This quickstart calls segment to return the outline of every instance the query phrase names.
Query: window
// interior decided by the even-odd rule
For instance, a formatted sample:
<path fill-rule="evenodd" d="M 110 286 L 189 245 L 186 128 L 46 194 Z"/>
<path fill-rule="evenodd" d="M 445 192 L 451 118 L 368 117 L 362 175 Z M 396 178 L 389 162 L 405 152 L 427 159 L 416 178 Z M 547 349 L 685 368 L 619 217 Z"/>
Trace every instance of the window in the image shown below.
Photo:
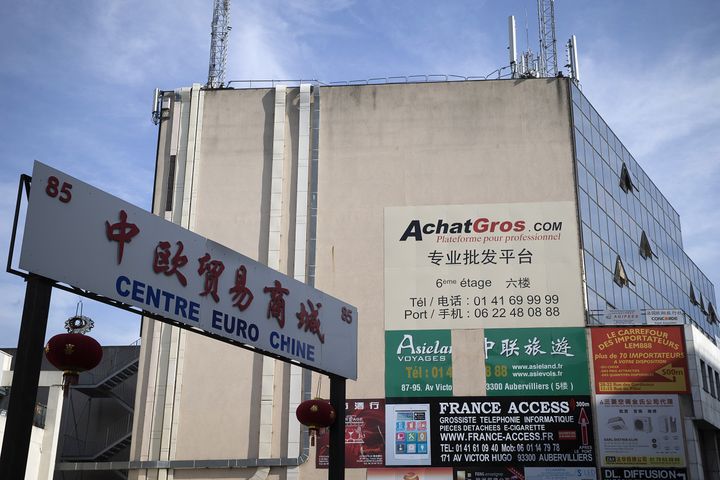
<path fill-rule="evenodd" d="M 690 290 L 689 294 L 690 300 L 693 305 L 699 305 L 699 304 L 696 297 L 692 283 L 690 285 Z"/>
<path fill-rule="evenodd" d="M 709 302 L 708 305 L 708 320 L 713 323 L 717 323 L 718 321 L 717 315 L 713 306 L 711 302 Z"/>
<path fill-rule="evenodd" d="M 625 163 L 623 163 L 621 168 L 620 179 L 619 185 L 625 193 L 630 193 L 633 189 L 637 189 L 632 180 L 629 172 Z"/>
<path fill-rule="evenodd" d="M 618 254 L 616 261 L 613 280 L 621 288 L 629 284 L 633 284 L 627 276 L 625 268 L 621 259 Z"/>
<path fill-rule="evenodd" d="M 650 242 L 645 232 L 646 231 L 642 231 L 640 241 L 640 254 L 643 258 L 647 259 L 656 256 L 653 250 Z"/>
<path fill-rule="evenodd" d="M 700 359 L 700 367 L 702 378 L 702 384 L 703 390 L 709 393 L 706 365 L 704 361 Z"/>
<path fill-rule="evenodd" d="M 713 377 L 714 372 L 710 365 L 707 365 L 707 374 L 709 378 L 709 392 L 713 397 L 717 398 L 717 394 L 715 388 L 714 375 Z"/>
<path fill-rule="evenodd" d="M 720 374 L 716 371 L 714 372 L 715 380 L 715 384 L 717 389 L 718 397 L 720 397 Z"/>
<path fill-rule="evenodd" d="M 168 171 L 167 183 L 166 188 L 166 198 L 165 211 L 172 211 L 175 179 L 176 161 L 176 155 L 171 155 L 169 160 Z"/>

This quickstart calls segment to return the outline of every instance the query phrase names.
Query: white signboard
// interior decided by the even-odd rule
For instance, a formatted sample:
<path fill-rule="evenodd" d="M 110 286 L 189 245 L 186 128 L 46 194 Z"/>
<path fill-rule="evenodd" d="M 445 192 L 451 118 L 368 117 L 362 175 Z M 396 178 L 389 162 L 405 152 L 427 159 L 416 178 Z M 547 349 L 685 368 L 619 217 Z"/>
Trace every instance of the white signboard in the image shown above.
<path fill-rule="evenodd" d="M 573 202 L 550 202 L 546 203 L 529 203 L 403 207 L 389 207 L 385 209 L 385 326 L 387 330 L 418 329 L 459 329 L 570 326 L 584 326 L 584 316 L 576 210 Z"/>
<path fill-rule="evenodd" d="M 605 310 L 603 313 L 603 324 L 608 325 L 625 325 L 642 324 L 642 312 L 639 310 Z"/>
<path fill-rule="evenodd" d="M 601 465 L 608 467 L 640 466 L 649 467 L 685 467 L 685 449 L 678 395 L 639 395 L 596 395 L 596 411 L 598 443 Z"/>
<path fill-rule="evenodd" d="M 592 467 L 525 467 L 524 471 L 525 475 L 525 480 L 596 480 L 597 476 L 596 469 Z"/>
<path fill-rule="evenodd" d="M 664 310 L 645 310 L 645 315 L 646 323 L 652 325 L 680 325 L 684 323 L 684 314 L 682 310 L 676 309 L 668 309 Z"/>
<path fill-rule="evenodd" d="M 20 263 L 22 269 L 135 306 L 197 330 L 238 342 L 307 366 L 352 379 L 357 379 L 357 310 L 352 306 L 269 268 L 245 256 L 130 204 L 36 161 L 34 170 Z"/>

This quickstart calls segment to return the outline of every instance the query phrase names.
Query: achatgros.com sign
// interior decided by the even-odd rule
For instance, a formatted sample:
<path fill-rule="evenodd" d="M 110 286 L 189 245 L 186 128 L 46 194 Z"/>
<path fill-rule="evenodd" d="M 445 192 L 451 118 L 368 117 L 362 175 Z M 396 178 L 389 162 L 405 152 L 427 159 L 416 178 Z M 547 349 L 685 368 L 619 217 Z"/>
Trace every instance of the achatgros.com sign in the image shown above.
<path fill-rule="evenodd" d="M 573 202 L 529 203 L 385 207 L 384 212 L 385 330 L 417 330 L 576 326 L 584 326 L 576 210 Z"/>

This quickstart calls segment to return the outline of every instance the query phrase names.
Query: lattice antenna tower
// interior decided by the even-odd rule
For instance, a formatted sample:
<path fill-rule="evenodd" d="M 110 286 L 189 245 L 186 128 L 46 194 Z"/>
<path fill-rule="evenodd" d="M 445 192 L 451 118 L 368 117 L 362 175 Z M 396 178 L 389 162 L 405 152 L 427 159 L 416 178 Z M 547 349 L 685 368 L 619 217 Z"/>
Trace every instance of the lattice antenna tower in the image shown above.
<path fill-rule="evenodd" d="M 227 53 L 229 34 L 231 30 L 230 21 L 230 0 L 214 0 L 213 16 L 212 23 L 210 56 L 207 88 L 222 88 L 225 84 L 225 80 Z"/>
<path fill-rule="evenodd" d="M 552 77 L 557 76 L 558 72 L 555 24 L 554 7 L 554 0 L 537 0 L 537 4 L 539 28 L 539 71 L 541 77 Z"/>

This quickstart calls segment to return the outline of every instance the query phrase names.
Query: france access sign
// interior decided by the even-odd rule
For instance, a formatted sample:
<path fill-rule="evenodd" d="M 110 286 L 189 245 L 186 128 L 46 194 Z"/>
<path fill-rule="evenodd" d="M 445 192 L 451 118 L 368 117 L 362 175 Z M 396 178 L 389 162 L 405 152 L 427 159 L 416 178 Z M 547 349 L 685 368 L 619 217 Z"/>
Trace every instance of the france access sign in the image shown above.
<path fill-rule="evenodd" d="M 20 262 L 20 268 L 142 309 L 197 331 L 236 342 L 314 369 L 352 379 L 357 379 L 357 309 L 350 305 L 268 267 L 241 254 L 161 218 L 39 162 L 35 162 Z"/>

